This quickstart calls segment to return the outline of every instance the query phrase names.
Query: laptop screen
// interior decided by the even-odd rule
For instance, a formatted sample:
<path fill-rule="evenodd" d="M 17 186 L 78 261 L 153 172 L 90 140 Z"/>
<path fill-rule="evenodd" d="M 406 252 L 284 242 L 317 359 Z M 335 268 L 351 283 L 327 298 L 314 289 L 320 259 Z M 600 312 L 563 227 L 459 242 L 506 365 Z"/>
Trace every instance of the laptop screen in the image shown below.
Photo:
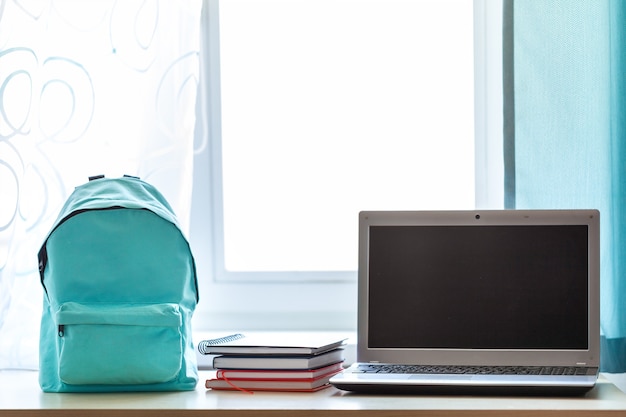
<path fill-rule="evenodd" d="M 369 362 L 430 363 L 458 362 L 474 364 L 491 364 L 503 361 L 524 364 L 536 363 L 591 364 L 599 362 L 599 213 L 594 210 L 494 210 L 481 212 L 364 212 L 360 213 L 359 280 L 359 361 Z"/>
<path fill-rule="evenodd" d="M 588 349 L 587 225 L 538 226 L 374 226 L 370 228 L 369 291 L 370 316 L 369 345 L 375 347 L 474 349 Z"/>

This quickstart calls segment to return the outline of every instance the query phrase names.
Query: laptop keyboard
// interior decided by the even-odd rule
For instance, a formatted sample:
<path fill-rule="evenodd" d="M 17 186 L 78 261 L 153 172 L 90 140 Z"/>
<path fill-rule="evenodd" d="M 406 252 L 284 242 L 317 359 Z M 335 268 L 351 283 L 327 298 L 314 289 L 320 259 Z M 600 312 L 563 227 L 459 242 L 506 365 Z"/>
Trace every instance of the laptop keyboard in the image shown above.
<path fill-rule="evenodd" d="M 422 374 L 474 374 L 507 375 L 581 375 L 594 374 L 597 368 L 577 367 L 552 367 L 530 366 L 448 366 L 426 365 L 400 365 L 378 364 L 360 364 L 355 372 L 360 373 L 399 373 Z"/>

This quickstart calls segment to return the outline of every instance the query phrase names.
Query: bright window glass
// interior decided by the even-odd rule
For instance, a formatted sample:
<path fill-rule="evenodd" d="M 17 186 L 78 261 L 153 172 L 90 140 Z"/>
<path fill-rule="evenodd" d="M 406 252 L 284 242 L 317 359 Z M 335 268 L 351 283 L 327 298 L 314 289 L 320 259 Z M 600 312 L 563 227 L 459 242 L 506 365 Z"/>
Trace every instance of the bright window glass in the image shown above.
<path fill-rule="evenodd" d="M 313 271 L 355 271 L 357 263 L 357 213 L 361 210 L 471 209 L 475 207 L 474 93 L 474 29 L 473 2 L 465 0 L 401 1 L 323 0 L 254 1 L 222 0 L 219 4 L 221 103 L 221 204 L 217 201 L 217 221 L 222 222 L 223 255 L 224 271 L 264 272 Z"/>

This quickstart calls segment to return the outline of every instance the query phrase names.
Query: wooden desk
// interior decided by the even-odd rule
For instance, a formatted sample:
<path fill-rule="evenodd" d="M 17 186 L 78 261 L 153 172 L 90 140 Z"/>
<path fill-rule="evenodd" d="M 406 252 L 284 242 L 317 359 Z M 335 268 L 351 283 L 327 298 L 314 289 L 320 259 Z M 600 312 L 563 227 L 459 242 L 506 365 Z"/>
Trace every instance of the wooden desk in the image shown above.
<path fill-rule="evenodd" d="M 491 416 L 570 416 L 574 417 L 626 415 L 626 395 L 602 377 L 597 387 L 584 397 L 576 398 L 554 398 L 415 396 L 367 396 L 347 393 L 331 388 L 314 393 L 269 393 L 215 392 L 203 388 L 204 380 L 212 374 L 207 371 L 201 372 L 201 381 L 195 391 L 174 393 L 75 394 L 48 394 L 41 392 L 37 382 L 37 373 L 24 371 L 0 371 L 0 417 L 25 416 L 151 416 L 221 416 L 236 417 L 258 416 L 262 417 L 277 416 L 284 417 L 343 416 L 382 417 L 429 416 L 433 417 L 454 416 L 476 417 Z"/>

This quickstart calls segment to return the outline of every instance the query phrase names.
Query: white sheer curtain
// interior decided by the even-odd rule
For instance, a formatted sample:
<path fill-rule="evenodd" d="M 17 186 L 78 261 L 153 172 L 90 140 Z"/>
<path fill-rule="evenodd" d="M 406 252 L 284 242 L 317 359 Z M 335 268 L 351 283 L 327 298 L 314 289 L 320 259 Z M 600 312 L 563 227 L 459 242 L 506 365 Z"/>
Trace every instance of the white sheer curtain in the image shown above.
<path fill-rule="evenodd" d="M 159 188 L 174 208 L 184 227 L 188 227 L 191 196 L 196 93 L 199 74 L 199 34 L 201 1 L 115 0 L 80 1 L 62 0 L 0 0 L 0 335 L 0 368 L 37 368 L 38 340 L 42 293 L 38 277 L 36 255 L 44 237 L 69 193 L 91 175 L 119 176 L 125 174 L 140 176 Z"/>

